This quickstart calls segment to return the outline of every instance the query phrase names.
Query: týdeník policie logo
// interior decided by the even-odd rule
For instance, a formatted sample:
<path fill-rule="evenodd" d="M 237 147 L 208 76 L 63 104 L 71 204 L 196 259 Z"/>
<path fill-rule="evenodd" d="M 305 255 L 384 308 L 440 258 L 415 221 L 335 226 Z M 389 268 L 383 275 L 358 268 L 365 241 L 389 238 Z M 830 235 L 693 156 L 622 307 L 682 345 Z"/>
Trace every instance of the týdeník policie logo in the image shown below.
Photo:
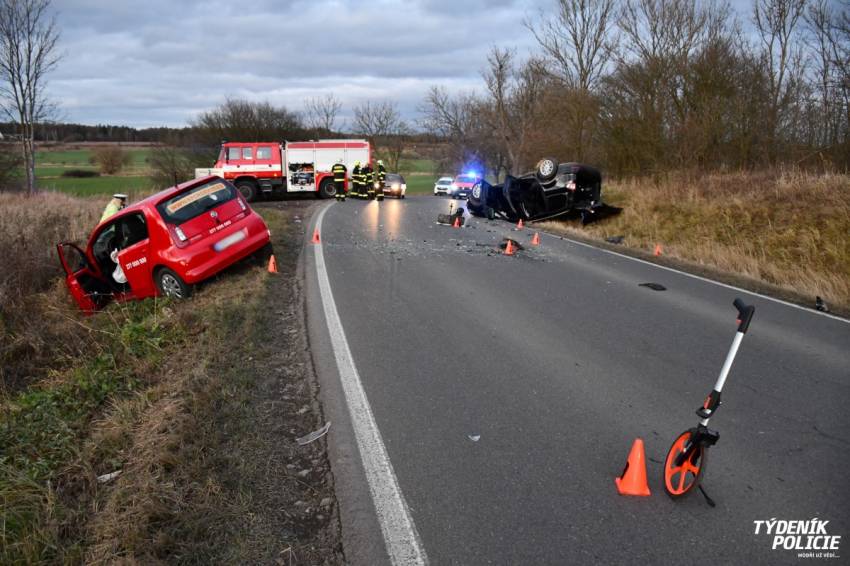
<path fill-rule="evenodd" d="M 827 529 L 829 521 L 816 518 L 809 520 L 779 520 L 772 518 L 768 520 L 755 520 L 755 535 L 772 535 L 772 550 L 797 551 L 797 558 L 838 558 L 841 535 L 831 535 Z"/>

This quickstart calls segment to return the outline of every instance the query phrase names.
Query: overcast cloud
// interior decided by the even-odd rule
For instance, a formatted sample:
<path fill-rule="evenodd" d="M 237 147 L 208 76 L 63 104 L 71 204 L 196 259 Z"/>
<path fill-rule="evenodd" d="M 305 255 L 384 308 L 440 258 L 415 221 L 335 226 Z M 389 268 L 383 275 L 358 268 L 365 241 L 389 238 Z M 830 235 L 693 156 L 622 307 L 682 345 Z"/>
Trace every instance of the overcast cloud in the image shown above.
<path fill-rule="evenodd" d="M 343 114 L 350 116 L 352 107 L 368 99 L 396 101 L 407 120 L 417 119 L 416 109 L 429 85 L 442 85 L 454 91 L 481 88 L 480 73 L 491 45 L 514 46 L 522 56 L 533 50 L 533 37 L 521 24 L 523 18 L 553 4 L 552 0 L 381 0 L 360 2 L 345 0 L 245 1 L 131 0 L 54 0 L 61 37 L 63 58 L 48 84 L 49 95 L 59 104 L 63 121 L 90 124 L 104 123 L 136 126 L 183 126 L 203 111 L 213 108 L 229 96 L 269 102 L 300 111 L 306 98 L 333 92 L 344 104 Z"/>
<path fill-rule="evenodd" d="M 389 99 L 397 102 L 405 117 L 412 120 L 428 86 L 435 84 L 467 90 L 480 86 L 480 71 L 492 43 L 515 45 L 522 53 L 529 53 L 533 40 L 520 21 L 548 0 L 443 0 L 354 2 L 341 0 L 273 1 L 178 1 L 110 2 L 94 0 L 55 0 L 62 40 L 63 59 L 48 83 L 49 94 L 60 106 L 65 121 L 90 124 L 106 123 L 136 126 L 184 126 L 200 112 L 212 108 L 229 96 L 269 102 L 300 111 L 306 98 L 332 92 L 345 103 L 344 114 L 350 114 L 353 106 L 367 99 Z"/>

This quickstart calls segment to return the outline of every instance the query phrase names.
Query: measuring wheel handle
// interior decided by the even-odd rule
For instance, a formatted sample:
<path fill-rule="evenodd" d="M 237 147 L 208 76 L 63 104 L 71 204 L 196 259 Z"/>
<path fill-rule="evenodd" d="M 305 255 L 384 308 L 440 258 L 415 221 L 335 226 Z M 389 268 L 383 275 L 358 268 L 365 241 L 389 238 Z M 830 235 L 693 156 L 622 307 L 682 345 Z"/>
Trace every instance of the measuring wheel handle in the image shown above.
<path fill-rule="evenodd" d="M 719 438 L 719 433 L 708 428 L 709 421 L 721 404 L 721 393 L 743 337 L 747 331 L 755 311 L 755 306 L 745 304 L 742 300 L 736 298 L 733 303 L 738 312 L 737 322 L 738 326 L 736 334 L 718 378 L 713 389 L 696 412 L 700 419 L 699 425 L 680 434 L 672 444 L 665 459 L 663 476 L 665 489 L 669 496 L 675 499 L 686 496 L 699 486 L 705 471 L 709 447 L 715 445 Z M 703 492 L 707 500 L 713 508 L 714 502 Z"/>

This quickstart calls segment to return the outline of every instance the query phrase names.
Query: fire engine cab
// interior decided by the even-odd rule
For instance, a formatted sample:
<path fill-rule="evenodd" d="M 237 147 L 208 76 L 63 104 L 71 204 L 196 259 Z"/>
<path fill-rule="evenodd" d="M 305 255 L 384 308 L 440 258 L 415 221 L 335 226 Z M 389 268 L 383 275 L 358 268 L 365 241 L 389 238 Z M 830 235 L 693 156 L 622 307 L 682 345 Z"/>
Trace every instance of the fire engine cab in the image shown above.
<path fill-rule="evenodd" d="M 217 160 L 213 168 L 195 169 L 195 178 L 215 175 L 230 181 L 237 187 L 247 201 L 254 201 L 258 196 L 281 192 L 290 193 L 314 193 L 320 198 L 332 198 L 336 192 L 331 169 L 335 163 L 342 162 L 347 169 L 346 186 L 355 162 L 359 161 L 363 166 L 371 160 L 371 149 L 367 140 L 357 139 L 341 139 L 303 142 L 257 142 L 253 143 L 233 142 L 223 143 Z"/>

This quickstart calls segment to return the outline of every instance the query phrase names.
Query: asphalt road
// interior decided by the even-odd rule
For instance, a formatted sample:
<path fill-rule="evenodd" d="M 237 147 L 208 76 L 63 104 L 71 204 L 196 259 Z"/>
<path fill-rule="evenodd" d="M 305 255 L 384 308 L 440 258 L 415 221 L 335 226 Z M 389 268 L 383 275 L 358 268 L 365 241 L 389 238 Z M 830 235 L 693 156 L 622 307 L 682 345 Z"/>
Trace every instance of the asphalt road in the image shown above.
<path fill-rule="evenodd" d="M 473 219 L 466 229 L 436 225 L 437 212 L 447 212 L 448 200 L 428 196 L 373 203 L 357 201 L 329 204 L 322 225 L 322 255 L 342 327 L 400 488 L 431 564 L 705 564 L 802 563 L 791 550 L 772 550 L 773 535 L 753 533 L 756 520 L 828 520 L 828 534 L 843 536 L 835 564 L 848 560 L 850 440 L 846 436 L 850 406 L 850 324 L 542 233 L 540 246 L 507 258 L 495 250 L 504 235 L 527 244 L 534 228 L 516 232 L 507 222 Z M 328 417 L 335 419 L 331 445 L 348 560 L 358 564 L 388 561 L 367 489 L 337 375 L 315 279 L 315 245 L 304 261 L 312 346 Z M 738 295 L 758 309 L 726 384 L 722 407 L 710 424 L 721 436 L 712 451 L 704 486 L 718 506 L 711 509 L 699 493 L 679 502 L 668 499 L 662 487 L 661 463 L 674 437 L 697 422 L 694 412 L 712 387 L 736 330 L 733 300 Z M 651 498 L 620 497 L 614 485 L 636 436 L 645 440 Z M 652 291 L 639 283 L 662 283 L 667 291 Z"/>

